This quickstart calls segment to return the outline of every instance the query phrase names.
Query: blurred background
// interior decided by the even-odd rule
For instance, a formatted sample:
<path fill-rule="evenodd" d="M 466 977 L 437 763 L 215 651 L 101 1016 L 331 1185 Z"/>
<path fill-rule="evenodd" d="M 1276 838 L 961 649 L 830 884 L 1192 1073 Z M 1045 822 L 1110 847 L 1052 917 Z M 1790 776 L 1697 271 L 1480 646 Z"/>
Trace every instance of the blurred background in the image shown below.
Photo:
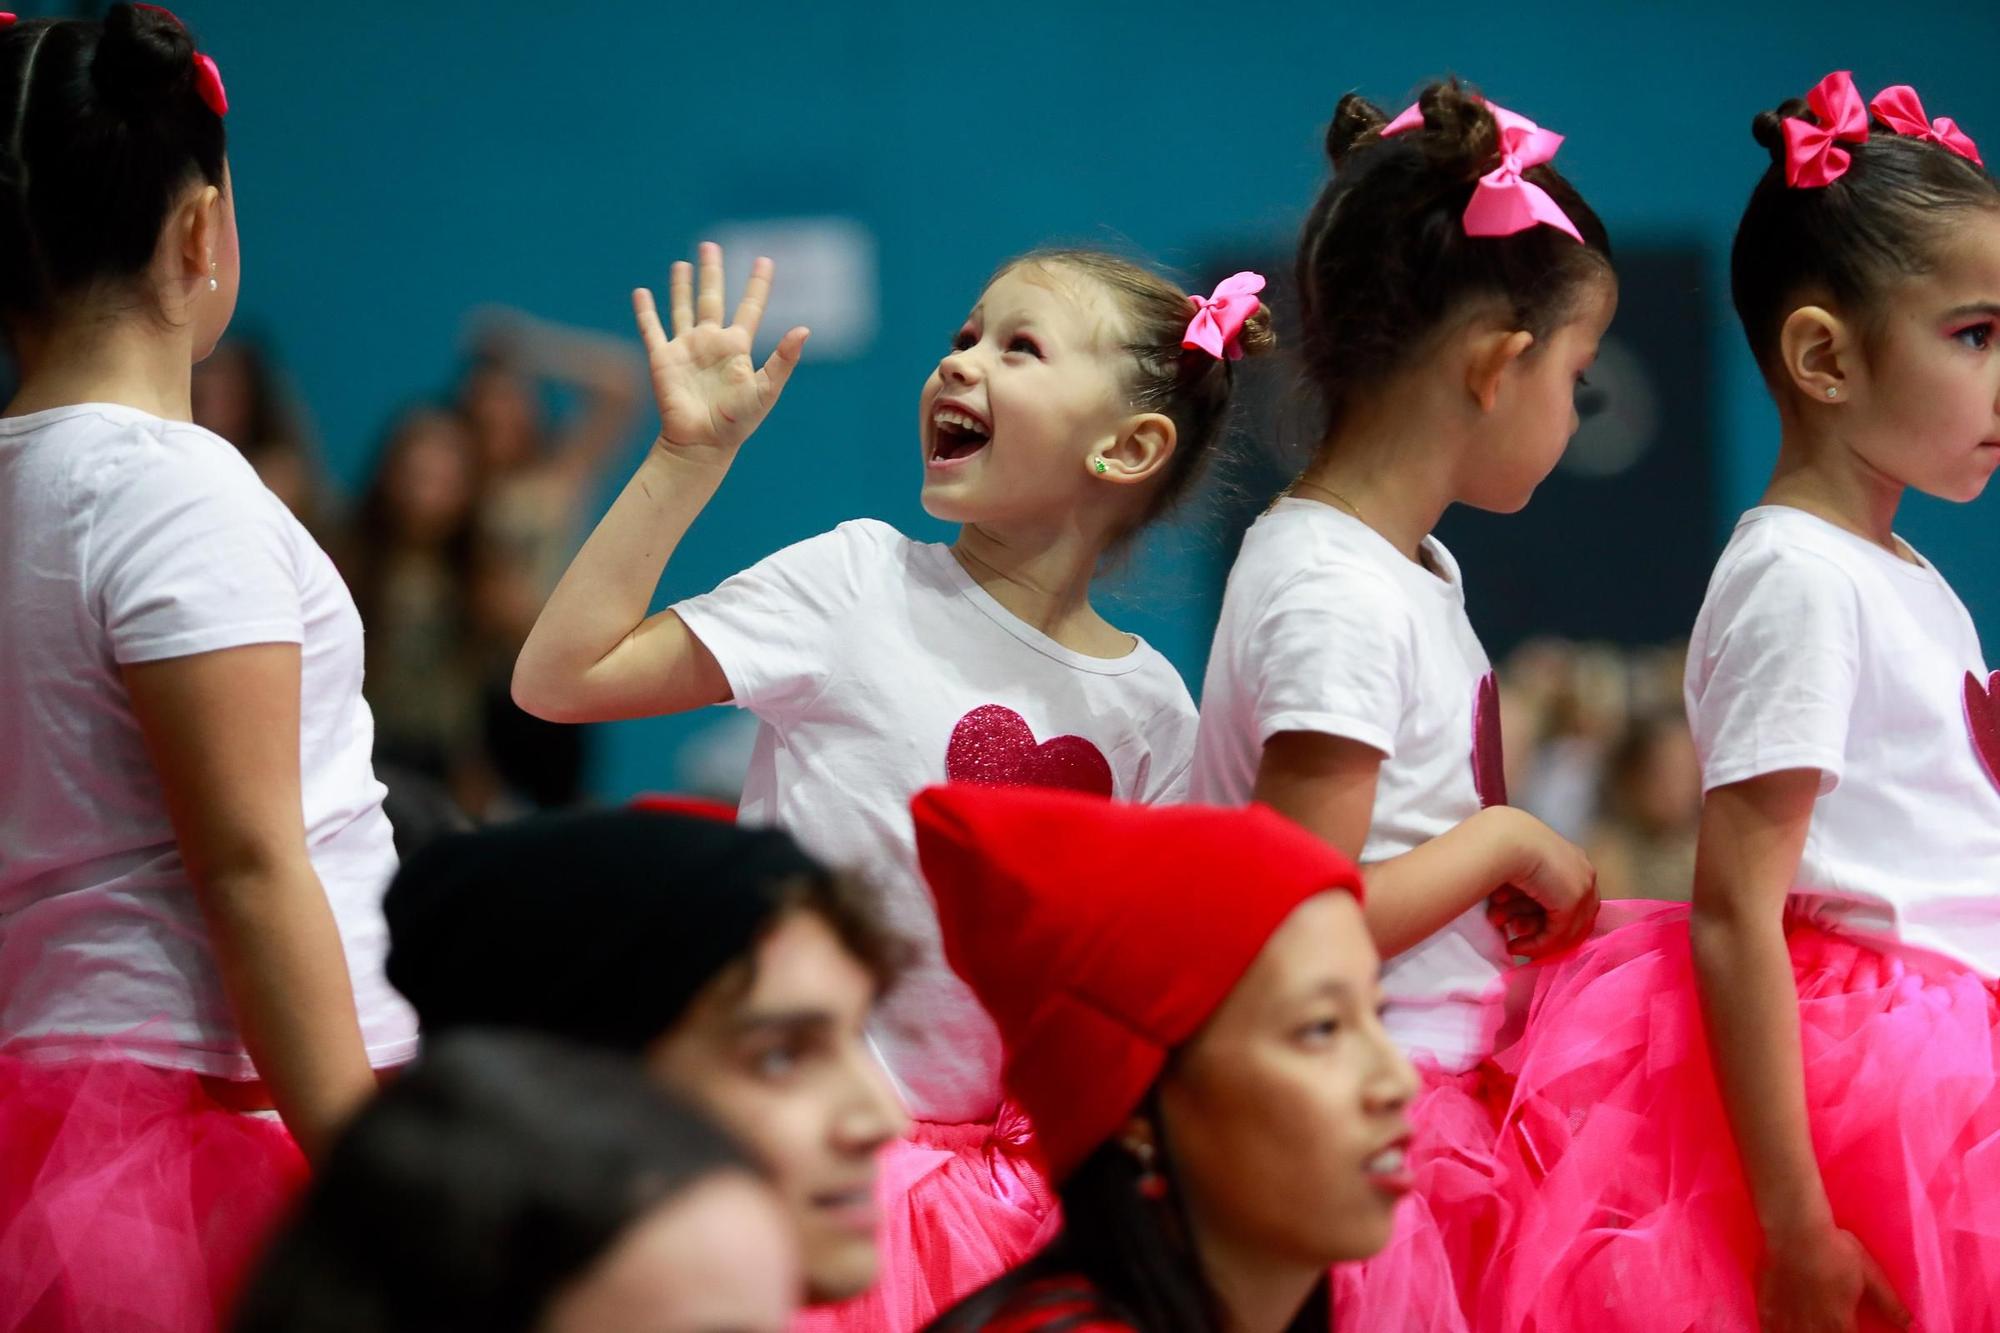
<path fill-rule="evenodd" d="M 1395 110 L 1423 80 L 1452 72 L 1569 138 L 1557 161 L 1611 227 L 1623 283 L 1620 307 L 1570 457 L 1519 519 L 1453 513 L 1441 532 L 1466 567 L 1473 619 L 1503 669 L 1513 794 L 1564 831 L 1594 842 L 1609 877 L 1682 855 L 1698 793 L 1678 700 L 1679 649 L 1730 523 L 1761 489 L 1775 446 L 1775 420 L 1727 306 L 1727 251 L 1734 220 L 1765 160 L 1747 132 L 1752 114 L 1846 67 L 1864 88 L 1912 82 L 1931 111 L 2000 146 L 2000 114 L 1989 97 L 2000 7 L 1678 3 L 1374 6 L 1191 2 L 946 7 L 912 1 L 751 5 L 434 3 L 333 9 L 235 0 L 181 0 L 178 9 L 223 68 L 245 276 L 234 339 L 198 372 L 196 415 L 244 449 L 341 561 L 364 612 L 384 770 L 424 777 L 475 816 L 665 789 L 727 797 L 748 749 L 747 720 L 726 711 L 577 730 L 535 725 L 505 700 L 511 654 L 561 567 L 650 440 L 654 424 L 627 297 L 712 236 L 740 275 L 755 251 L 778 258 L 780 295 L 765 326 L 813 325 L 809 360 L 669 569 L 660 603 L 702 590 L 782 545 L 866 514 L 930 539 L 949 535 L 917 506 L 916 394 L 989 272 L 1006 256 L 1051 240 L 1113 246 L 1176 270 L 1192 288 L 1245 265 L 1270 273 L 1281 317 L 1294 228 L 1323 180 L 1322 129 L 1338 96 L 1356 88 Z M 1223 575 L 1242 527 L 1283 482 L 1314 425 L 1285 367 L 1264 365 L 1250 384 L 1235 467 L 1118 571 L 1106 611 L 1167 653 L 1198 691 Z M 2000 636 L 1999 537 L 1987 513 L 1914 498 L 1901 525 L 1967 599 L 1988 643 Z"/>

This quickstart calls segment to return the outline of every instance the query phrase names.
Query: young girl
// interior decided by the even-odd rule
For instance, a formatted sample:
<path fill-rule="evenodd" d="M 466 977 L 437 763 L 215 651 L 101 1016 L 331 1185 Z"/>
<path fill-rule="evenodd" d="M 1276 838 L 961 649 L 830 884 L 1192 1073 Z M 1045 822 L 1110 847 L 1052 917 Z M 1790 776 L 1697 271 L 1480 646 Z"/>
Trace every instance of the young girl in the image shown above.
<path fill-rule="evenodd" d="M 646 291 L 634 294 L 663 422 L 656 446 L 568 570 L 519 657 L 514 692 L 525 709 L 551 719 L 586 722 L 730 703 L 753 710 L 762 724 L 741 809 L 746 821 L 783 824 L 825 861 L 858 871 L 886 892 L 893 924 L 920 944 L 920 961 L 885 1003 L 875 1039 L 920 1124 L 918 1143 L 886 1168 L 890 1179 L 922 1178 L 891 1204 L 883 1283 L 855 1326 L 908 1329 L 1033 1246 L 1050 1214 L 1046 1190 L 1018 1152 L 1016 1116 L 992 1133 L 1000 1099 L 998 1035 L 972 995 L 943 963 L 934 911 L 915 864 L 907 802 L 920 788 L 946 780 L 1054 786 L 1151 803 L 1183 794 L 1195 713 L 1179 676 L 1154 649 L 1103 621 L 1087 597 L 1101 558 L 1185 492 L 1226 420 L 1234 357 L 1269 345 L 1268 319 L 1246 274 L 1199 302 L 1137 266 L 1093 252 L 1051 251 L 1006 264 L 990 282 L 920 393 L 919 443 L 926 511 L 963 526 L 951 547 L 913 542 L 883 523 L 859 519 L 773 555 L 707 594 L 646 617 L 662 568 L 795 368 L 808 331 L 791 329 L 761 371 L 747 355 L 772 282 L 769 262 L 758 260 L 732 324 L 724 326 L 720 248 L 701 248 L 699 285 L 685 262 L 672 270 L 670 340 Z"/>
<path fill-rule="evenodd" d="M 1970 502 L 2000 463 L 2000 192 L 1950 119 L 1929 120 L 1909 87 L 1889 88 L 1866 104 L 1845 72 L 1754 122 L 1771 160 L 1738 229 L 1731 267 L 1736 308 L 1780 413 L 1779 459 L 1761 505 L 1743 516 L 1717 566 L 1692 638 L 1685 688 L 1704 787 L 1691 907 L 1671 907 L 1597 940 L 1543 980 L 1521 1049 L 1519 1093 L 1505 1140 L 1537 1180 L 1493 1307 L 1503 1328 L 1816 1330 L 1919 1325 L 1927 1331 L 1989 1329 L 2000 1306 L 2000 1025 L 1992 984 L 2000 969 L 2000 708 L 1968 613 L 1937 571 L 1892 531 L 1906 490 Z"/>
<path fill-rule="evenodd" d="M 1041 1150 L 1061 1188 L 1066 1228 L 1045 1252 L 944 1315 L 933 1333 L 1324 1333 L 1328 1265 L 1374 1254 L 1389 1237 L 1397 1201 L 1408 1188 L 1404 1164 L 1416 1075 L 1378 1020 L 1377 959 L 1360 912 L 1361 879 L 1350 860 L 1267 809 L 1134 808 L 1057 793 L 954 788 L 925 792 L 915 804 L 922 864 L 936 893 L 949 956 L 999 1021 L 1007 1043 L 1006 1085 L 1035 1118 Z"/>
<path fill-rule="evenodd" d="M 0 848 L 0 1328 L 207 1330 L 246 1256 L 302 1169 L 375 1086 L 370 1068 L 409 1058 L 415 1022 L 383 980 L 380 894 L 396 864 L 361 695 L 361 624 L 332 564 L 233 446 L 190 423 L 190 366 L 214 346 L 235 306 L 239 263 L 218 71 L 174 17 L 152 6 L 112 6 L 103 21 L 7 21 L 0 45 L 0 307 L 23 380 L 0 425 Z"/>
<path fill-rule="evenodd" d="M 1442 1239 L 1416 1207 L 1348 1318 L 1400 1329 L 1459 1322 L 1452 1286 L 1472 1281 L 1497 1222 L 1485 1214 L 1493 1123 L 1476 1070 L 1494 1048 L 1510 955 L 1549 956 L 1578 940 L 1595 917 L 1594 874 L 1583 853 L 1534 819 L 1505 805 L 1494 679 L 1468 617 L 1458 565 L 1430 532 L 1451 504 L 1514 513 L 1553 467 L 1578 423 L 1571 396 L 1611 317 L 1616 290 L 1603 225 L 1548 161 L 1560 139 L 1454 83 L 1437 83 L 1394 120 L 1356 94 L 1341 99 L 1326 137 L 1335 172 L 1306 221 L 1298 258 L 1304 359 L 1328 419 L 1311 465 L 1247 534 L 1229 580 L 1206 679 L 1193 787 L 1197 801 L 1269 803 L 1368 867 L 1368 923 L 1383 956 L 1388 1029 L 1426 1073 L 1416 1168 L 1424 1208 L 1470 1208 Z"/>

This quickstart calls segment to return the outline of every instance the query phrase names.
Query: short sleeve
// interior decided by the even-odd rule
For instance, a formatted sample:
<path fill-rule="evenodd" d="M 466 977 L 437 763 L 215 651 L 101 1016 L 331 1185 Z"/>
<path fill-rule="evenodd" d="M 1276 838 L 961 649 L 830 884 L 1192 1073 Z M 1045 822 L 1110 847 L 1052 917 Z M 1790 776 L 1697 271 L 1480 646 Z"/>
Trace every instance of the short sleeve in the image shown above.
<path fill-rule="evenodd" d="M 780 550 L 721 583 L 713 591 L 675 604 L 674 611 L 716 659 L 730 684 L 734 703 L 769 721 L 794 715 L 818 697 L 833 668 L 841 636 L 854 633 L 854 618 L 886 575 L 905 539 L 885 524 L 861 519 Z"/>
<path fill-rule="evenodd" d="M 260 643 L 302 643 L 304 626 L 297 558 L 302 529 L 232 450 L 224 456 L 166 446 L 135 451 L 132 460 L 103 482 L 93 508 L 88 573 L 96 608 L 119 664 L 137 664 Z M 220 439 L 203 443 L 227 450 Z"/>
<path fill-rule="evenodd" d="M 1260 746 L 1282 731 L 1311 732 L 1357 740 L 1393 758 L 1396 733 L 1407 704 L 1414 665 L 1409 612 L 1393 586 L 1372 571 L 1356 569 L 1344 577 L 1328 577 L 1325 569 L 1295 576 L 1276 589 L 1241 650 L 1251 685 L 1251 714 Z"/>
<path fill-rule="evenodd" d="M 1858 679 L 1859 625 L 1857 594 L 1851 579 L 1828 559 L 1795 549 L 1777 552 L 1727 572 L 1710 593 L 1698 658 L 1689 662 L 1688 708 L 1702 767 L 1704 791 L 1791 769 L 1816 769 L 1822 773 L 1822 795 L 1839 782 Z"/>

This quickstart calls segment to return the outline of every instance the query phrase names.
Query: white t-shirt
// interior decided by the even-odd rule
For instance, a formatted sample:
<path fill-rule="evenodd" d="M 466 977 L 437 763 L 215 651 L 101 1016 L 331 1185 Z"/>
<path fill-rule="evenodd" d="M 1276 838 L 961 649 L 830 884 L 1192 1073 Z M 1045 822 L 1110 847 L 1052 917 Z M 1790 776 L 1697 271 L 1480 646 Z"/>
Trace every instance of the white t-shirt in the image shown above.
<path fill-rule="evenodd" d="M 2000 791 L 1981 759 L 1973 719 L 2000 720 L 1973 622 L 1952 589 L 1927 561 L 1912 563 L 1808 513 L 1784 506 L 1762 506 L 1743 515 L 1716 567 L 1690 643 L 1685 695 L 1707 790 L 1786 769 L 1815 768 L 1823 775 L 1793 890 L 1793 904 L 1827 927 L 1889 944 L 1897 941 L 1954 958 L 1989 978 L 2000 977 Z M 1990 763 L 2000 771 L 2000 726 L 1989 726 Z"/>
<path fill-rule="evenodd" d="M 1327 505 L 1285 497 L 1250 527 L 1230 574 L 1205 681 L 1191 793 L 1197 802 L 1238 805 L 1250 800 L 1264 745 L 1280 732 L 1313 732 L 1356 740 L 1383 753 L 1363 863 L 1392 859 L 1455 827 L 1482 808 L 1475 776 L 1477 698 L 1491 666 L 1466 614 L 1459 568 L 1434 537 L 1423 543 L 1428 569 L 1410 560 L 1366 524 Z M 1502 975 L 1512 965 L 1503 940 L 1477 906 L 1384 966 L 1387 1028 L 1403 1048 L 1449 1070 L 1467 1070 L 1491 1051 Z M 1497 730 L 1488 741 L 1497 761 Z"/>
<path fill-rule="evenodd" d="M 705 594 L 677 605 L 677 613 L 722 665 L 737 705 L 753 711 L 761 723 L 741 806 L 743 821 L 782 825 L 825 862 L 864 874 L 882 895 L 893 927 L 918 944 L 921 959 L 892 992 L 879 1014 L 874 1038 L 916 1116 L 937 1122 L 966 1123 L 990 1117 L 1000 1097 L 998 1034 L 967 986 L 945 965 L 934 905 L 917 864 L 909 802 L 924 787 L 950 780 L 986 780 L 1078 788 L 1145 804 L 1183 799 L 1197 716 L 1184 684 L 1167 659 L 1142 642 L 1123 658 L 1101 659 L 1070 650 L 1009 613 L 970 577 L 945 545 L 913 542 L 883 522 L 859 519 L 778 552 Z"/>
<path fill-rule="evenodd" d="M 117 1036 L 146 1062 L 238 1079 L 256 1077 L 220 983 L 211 946 L 119 668 L 261 642 L 302 644 L 300 746 L 303 808 L 309 852 L 339 925 L 370 1061 L 379 1066 L 406 1061 L 415 1049 L 415 1018 L 381 973 L 387 936 L 379 901 L 397 862 L 371 763 L 372 722 L 361 697 L 362 633 L 353 602 L 332 563 L 232 446 L 207 431 L 121 406 L 89 403 L 0 420 L 0 951 L 0 1040 Z"/>

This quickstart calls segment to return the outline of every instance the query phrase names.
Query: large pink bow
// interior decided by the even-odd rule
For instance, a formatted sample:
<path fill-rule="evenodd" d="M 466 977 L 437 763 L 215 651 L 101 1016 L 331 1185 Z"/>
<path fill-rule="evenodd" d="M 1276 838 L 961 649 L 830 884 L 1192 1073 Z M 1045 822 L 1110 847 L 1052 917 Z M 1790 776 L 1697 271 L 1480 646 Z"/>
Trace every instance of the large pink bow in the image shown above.
<path fill-rule="evenodd" d="M 1564 140 L 1561 134 L 1540 128 L 1534 122 L 1488 100 L 1485 105 L 1498 124 L 1501 164 L 1479 178 L 1462 218 L 1465 235 L 1479 237 L 1506 237 L 1539 225 L 1552 226 L 1582 243 L 1580 231 L 1545 189 L 1524 177 L 1525 170 L 1551 161 Z M 1422 126 L 1421 108 L 1413 103 L 1380 131 L 1385 138 Z"/>
<path fill-rule="evenodd" d="M 1191 296 L 1189 300 L 1195 311 L 1184 336 L 1182 348 L 1201 350 L 1218 359 L 1238 360 L 1244 355 L 1239 338 L 1243 327 L 1259 308 L 1258 294 L 1265 288 L 1266 278 L 1254 272 L 1241 271 L 1222 281 L 1209 297 Z"/>
<path fill-rule="evenodd" d="M 1948 116 L 1929 121 L 1913 86 L 1897 85 L 1883 89 L 1868 105 L 1874 116 L 1898 134 L 1935 143 L 1983 167 L 1976 145 Z"/>
<path fill-rule="evenodd" d="M 1817 118 L 1817 124 L 1797 117 L 1785 117 L 1782 127 L 1786 143 L 1786 183 L 1793 188 L 1821 188 L 1840 178 L 1851 166 L 1851 154 L 1838 141 L 1861 143 L 1868 138 L 1869 118 L 1849 71 L 1835 71 L 1827 76 L 1807 94 L 1806 103 Z"/>

